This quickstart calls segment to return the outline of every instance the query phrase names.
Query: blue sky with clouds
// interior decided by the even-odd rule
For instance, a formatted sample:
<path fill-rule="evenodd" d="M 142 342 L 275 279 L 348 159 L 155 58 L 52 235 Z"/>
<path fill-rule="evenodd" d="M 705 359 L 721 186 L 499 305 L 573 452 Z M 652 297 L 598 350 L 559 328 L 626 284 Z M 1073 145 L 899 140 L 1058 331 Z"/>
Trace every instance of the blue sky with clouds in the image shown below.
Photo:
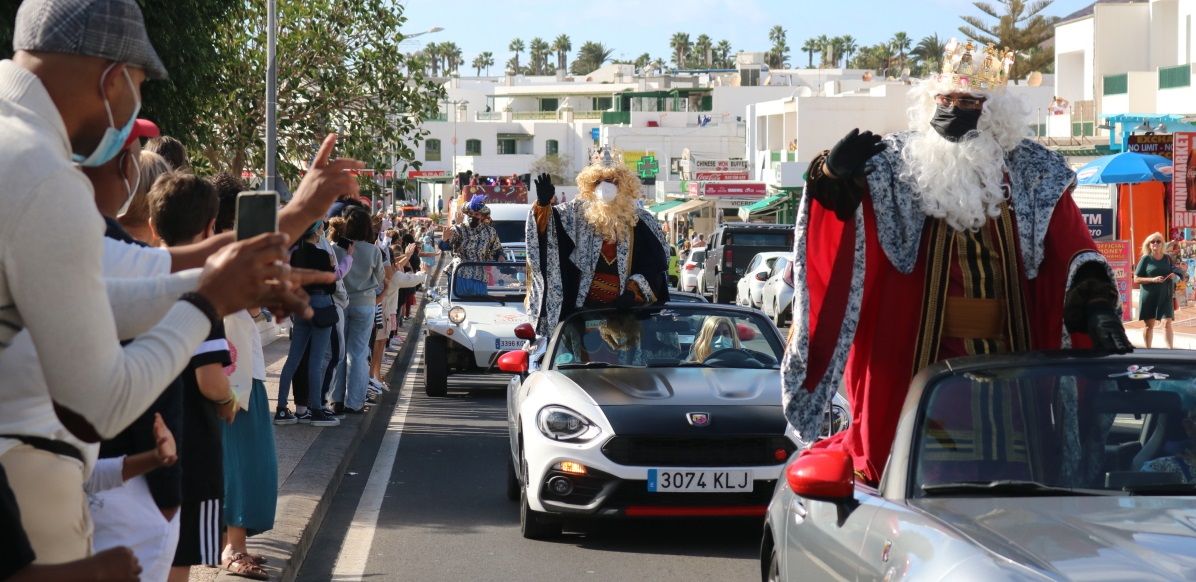
<path fill-rule="evenodd" d="M 777 23 L 786 29 L 792 64 L 804 67 L 806 59 L 800 48 L 805 39 L 824 34 L 832 37 L 851 33 L 861 47 L 889 39 L 894 32 L 903 31 L 916 40 L 935 32 L 944 38 L 959 36 L 960 14 L 981 15 L 969 0 L 661 0 L 657 1 L 627 0 L 403 0 L 408 19 L 407 34 L 440 25 L 446 30 L 409 41 L 413 51 L 425 41 L 452 41 L 462 48 L 467 65 L 481 51 L 493 51 L 498 70 L 512 54 L 506 49 L 511 39 L 519 37 L 526 43 L 536 35 L 550 42 L 559 34 L 569 34 L 575 51 L 584 41 L 594 40 L 614 49 L 613 58 L 632 59 L 645 52 L 668 61 L 671 54 L 668 43 L 673 32 L 689 32 L 691 41 L 704 32 L 716 41 L 727 39 L 735 50 L 763 51 L 768 49 L 767 31 Z M 1045 13 L 1062 17 L 1091 4 L 1091 0 L 1055 0 Z"/>

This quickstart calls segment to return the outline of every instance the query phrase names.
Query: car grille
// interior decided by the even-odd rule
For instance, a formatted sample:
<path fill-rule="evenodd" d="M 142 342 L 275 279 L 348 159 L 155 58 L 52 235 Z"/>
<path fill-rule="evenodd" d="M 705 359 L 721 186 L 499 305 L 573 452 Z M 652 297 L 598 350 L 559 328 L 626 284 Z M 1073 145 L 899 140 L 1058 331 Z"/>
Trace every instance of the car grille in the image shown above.
<path fill-rule="evenodd" d="M 777 465 L 783 463 L 796 447 L 790 440 L 782 436 L 718 437 L 708 438 L 685 438 L 622 436 L 615 436 L 603 446 L 603 452 L 607 458 L 616 463 L 626 466 L 668 467 L 724 467 Z M 785 458 L 778 459 L 776 453 L 779 448 L 785 450 Z"/>

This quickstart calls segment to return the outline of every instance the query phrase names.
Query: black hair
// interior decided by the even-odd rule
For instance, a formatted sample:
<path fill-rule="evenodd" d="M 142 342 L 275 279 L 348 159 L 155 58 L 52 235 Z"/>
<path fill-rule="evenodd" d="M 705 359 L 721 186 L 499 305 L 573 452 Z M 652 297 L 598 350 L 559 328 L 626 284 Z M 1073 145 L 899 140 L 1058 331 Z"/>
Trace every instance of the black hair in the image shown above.
<path fill-rule="evenodd" d="M 208 182 L 214 187 L 218 198 L 219 206 L 216 216 L 214 232 L 219 233 L 232 230 L 235 224 L 236 204 L 237 195 L 248 188 L 241 179 L 228 173 L 221 173 L 207 178 Z"/>

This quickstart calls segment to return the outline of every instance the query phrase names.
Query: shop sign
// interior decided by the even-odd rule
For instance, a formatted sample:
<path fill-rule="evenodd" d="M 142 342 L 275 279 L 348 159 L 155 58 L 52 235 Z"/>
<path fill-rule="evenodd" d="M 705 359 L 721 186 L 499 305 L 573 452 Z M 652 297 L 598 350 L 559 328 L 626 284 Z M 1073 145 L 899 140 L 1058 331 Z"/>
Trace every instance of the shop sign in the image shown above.
<path fill-rule="evenodd" d="M 1151 135 L 1133 135 L 1129 136 L 1128 147 L 1128 151 L 1146 154 L 1158 155 L 1169 159 L 1173 158 L 1173 134 L 1153 134 Z"/>
<path fill-rule="evenodd" d="M 1086 225 L 1093 239 L 1098 240 L 1109 238 L 1113 235 L 1113 213 L 1112 209 L 1089 209 L 1081 208 L 1080 210 Z"/>
<path fill-rule="evenodd" d="M 410 170 L 407 175 L 408 179 L 426 178 L 435 177 L 444 177 L 448 175 L 447 170 Z"/>
<path fill-rule="evenodd" d="M 697 172 L 693 175 L 693 179 L 698 180 L 708 180 L 712 181 L 731 180 L 749 180 L 750 176 L 748 172 Z"/>
<path fill-rule="evenodd" d="M 1132 317 L 1131 292 L 1131 283 L 1134 264 L 1129 241 L 1096 241 L 1097 249 L 1106 259 L 1113 272 L 1121 300 L 1123 321 L 1129 321 Z"/>
<path fill-rule="evenodd" d="M 745 172 L 749 171 L 748 160 L 734 160 L 724 159 L 722 160 L 691 160 L 690 162 L 692 171 L 697 172 Z"/>
<path fill-rule="evenodd" d="M 761 182 L 704 182 L 702 193 L 706 196 L 751 197 L 761 198 L 766 194 L 766 185 Z"/>
<path fill-rule="evenodd" d="M 1188 132 L 1176 132 L 1174 136 L 1174 169 L 1172 173 L 1173 189 L 1171 216 L 1171 226 L 1176 229 L 1196 227 L 1196 150 L 1196 133 Z"/>

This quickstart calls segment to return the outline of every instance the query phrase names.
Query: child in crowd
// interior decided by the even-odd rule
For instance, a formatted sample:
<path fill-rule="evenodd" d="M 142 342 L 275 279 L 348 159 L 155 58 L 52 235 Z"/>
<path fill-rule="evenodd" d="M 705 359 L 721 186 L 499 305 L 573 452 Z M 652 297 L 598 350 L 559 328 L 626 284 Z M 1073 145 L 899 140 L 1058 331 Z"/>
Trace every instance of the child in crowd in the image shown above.
<path fill-rule="evenodd" d="M 183 431 L 180 450 L 183 484 L 179 541 L 169 579 L 173 582 L 186 582 L 192 565 L 220 566 L 221 507 L 224 490 L 221 422 L 232 422 L 239 407 L 235 393 L 231 391 L 224 367 L 232 363 L 223 325 L 216 325 L 197 350 L 181 376 L 183 387 Z M 219 203 L 214 188 L 207 182 L 193 175 L 171 172 L 160 177 L 150 191 L 150 226 L 156 236 L 167 246 L 179 246 L 199 242 L 211 236 Z"/>
<path fill-rule="evenodd" d="M 269 577 L 263 568 L 264 558 L 248 553 L 247 537 L 272 530 L 277 502 L 277 460 L 270 408 L 265 386 L 266 368 L 261 339 L 255 320 L 256 313 L 242 311 L 224 318 L 233 364 L 225 370 L 241 408 L 232 423 L 222 426 L 224 503 L 223 515 L 228 537 L 221 555 L 221 568 L 231 573 L 252 579 L 265 580 Z M 215 224 L 216 234 L 232 230 L 234 226 L 237 193 L 248 189 L 240 179 L 228 174 L 220 174 L 209 179 L 217 191 L 219 208 Z"/>

